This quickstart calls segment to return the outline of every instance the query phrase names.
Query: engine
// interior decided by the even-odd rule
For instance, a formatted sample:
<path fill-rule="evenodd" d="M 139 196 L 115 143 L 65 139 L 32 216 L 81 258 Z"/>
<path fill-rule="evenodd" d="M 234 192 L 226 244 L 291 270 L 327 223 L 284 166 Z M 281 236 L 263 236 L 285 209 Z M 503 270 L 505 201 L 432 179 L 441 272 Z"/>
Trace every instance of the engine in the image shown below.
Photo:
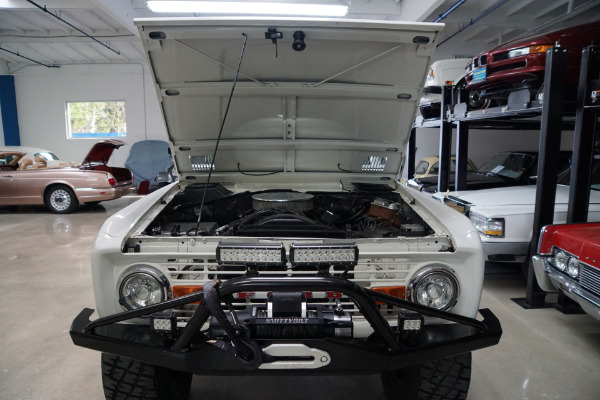
<path fill-rule="evenodd" d="M 360 190 L 355 189 L 347 192 L 298 192 L 290 190 L 232 193 L 219 185 L 213 185 L 207 189 L 204 205 L 200 208 L 200 200 L 203 196 L 204 185 L 192 185 L 174 198 L 143 233 L 152 236 L 182 236 L 199 234 L 205 236 L 280 237 L 304 237 L 346 239 L 429 235 L 431 230 L 418 214 L 401 199 L 399 195 L 388 188 L 384 189 L 378 185 L 374 188 L 360 186 Z"/>

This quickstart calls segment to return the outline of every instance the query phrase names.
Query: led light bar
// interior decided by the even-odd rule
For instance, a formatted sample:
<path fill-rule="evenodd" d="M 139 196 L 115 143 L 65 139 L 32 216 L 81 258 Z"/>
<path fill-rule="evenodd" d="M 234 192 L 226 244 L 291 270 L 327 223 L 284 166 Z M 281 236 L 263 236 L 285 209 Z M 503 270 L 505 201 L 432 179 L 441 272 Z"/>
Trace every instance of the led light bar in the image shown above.
<path fill-rule="evenodd" d="M 353 266 L 357 265 L 359 253 L 358 248 L 354 243 L 350 244 L 292 244 L 290 247 L 290 261 L 293 267 L 331 265 L 346 265 Z"/>
<path fill-rule="evenodd" d="M 286 254 L 285 249 L 282 243 L 274 244 L 233 244 L 219 243 L 216 250 L 216 254 L 217 262 L 221 265 L 257 265 L 280 266 L 285 266 L 286 260 Z"/>

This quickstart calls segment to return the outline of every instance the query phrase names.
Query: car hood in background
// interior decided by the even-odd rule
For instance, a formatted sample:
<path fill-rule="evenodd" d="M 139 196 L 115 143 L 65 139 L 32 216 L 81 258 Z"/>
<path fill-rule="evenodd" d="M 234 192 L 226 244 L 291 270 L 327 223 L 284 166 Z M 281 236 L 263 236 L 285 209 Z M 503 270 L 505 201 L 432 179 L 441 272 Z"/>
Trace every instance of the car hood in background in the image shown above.
<path fill-rule="evenodd" d="M 437 33 L 443 28 L 442 24 L 385 22 L 360 20 L 248 19 L 185 18 L 181 19 L 136 19 L 152 69 L 177 169 L 183 180 L 205 180 L 212 162 L 217 179 L 238 181 L 272 173 L 282 180 L 329 180 L 369 178 L 395 180 L 403 162 L 403 149 L 409 135 Z M 233 83 L 243 44 L 244 34 L 248 36 L 239 76 L 215 160 L 212 156 Z M 306 46 L 304 51 L 294 51 L 291 43 L 303 33 Z M 272 42 L 270 36 L 283 36 Z"/>
<path fill-rule="evenodd" d="M 489 175 L 473 172 L 475 173 L 467 173 L 466 183 L 468 190 L 488 189 L 489 188 L 502 187 L 516 185 L 520 184 L 520 181 L 513 180 L 508 178 L 504 178 L 496 175 Z M 438 176 L 432 176 L 430 177 L 414 178 L 415 185 L 422 185 L 424 191 L 432 192 L 437 190 L 438 180 Z M 449 183 L 450 189 L 454 188 L 453 176 L 451 176 L 451 182 Z"/>
<path fill-rule="evenodd" d="M 117 149 L 126 144 L 126 143 L 120 140 L 112 139 L 106 139 L 94 144 L 81 164 L 94 163 L 99 163 L 106 164 L 110 158 L 114 150 Z"/>
<path fill-rule="evenodd" d="M 501 50 L 517 48 L 528 46 L 549 44 L 554 45 L 558 42 L 563 47 L 580 47 L 589 43 L 593 38 L 597 38 L 600 33 L 599 21 L 589 23 L 575 26 L 558 30 L 530 36 L 520 39 L 518 39 L 499 45 L 486 52 L 491 53 Z"/>
<path fill-rule="evenodd" d="M 513 206 L 517 205 L 524 206 L 535 206 L 537 185 L 524 185 L 522 186 L 517 186 L 478 190 L 470 190 L 449 192 L 447 196 L 460 199 L 480 208 L 485 207 L 492 209 L 504 206 Z M 565 185 L 557 185 L 556 191 L 555 204 L 567 204 L 568 202 L 570 187 Z M 440 198 L 447 195 L 437 192 L 433 197 Z M 597 196 L 592 195 L 592 199 Z"/>

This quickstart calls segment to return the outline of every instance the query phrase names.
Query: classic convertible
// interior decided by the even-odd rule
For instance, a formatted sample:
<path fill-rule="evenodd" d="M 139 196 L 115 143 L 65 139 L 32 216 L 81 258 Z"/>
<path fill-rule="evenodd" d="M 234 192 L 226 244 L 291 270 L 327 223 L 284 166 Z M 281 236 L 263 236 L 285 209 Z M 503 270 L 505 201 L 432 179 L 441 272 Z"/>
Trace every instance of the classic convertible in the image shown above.
<path fill-rule="evenodd" d="M 79 203 L 97 204 L 102 201 L 111 200 L 118 198 L 135 191 L 135 186 L 131 172 L 127 168 L 111 167 L 106 164 L 114 149 L 121 147 L 125 143 L 118 140 L 104 140 L 94 145 L 81 165 L 75 166 L 71 163 L 52 164 L 42 156 L 37 154 L 34 159 L 27 157 L 28 153 L 21 151 L 17 148 L 10 150 L 5 149 L 0 151 L 0 205 L 32 205 L 43 204 L 51 211 L 55 213 L 71 213 L 78 208 Z"/>

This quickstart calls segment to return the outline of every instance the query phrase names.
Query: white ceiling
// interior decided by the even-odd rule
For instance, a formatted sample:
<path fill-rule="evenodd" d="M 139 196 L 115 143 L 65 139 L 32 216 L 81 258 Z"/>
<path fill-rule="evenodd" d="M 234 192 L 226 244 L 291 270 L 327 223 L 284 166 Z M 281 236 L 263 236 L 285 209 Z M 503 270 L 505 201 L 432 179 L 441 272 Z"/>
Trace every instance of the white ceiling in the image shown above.
<path fill-rule="evenodd" d="M 139 63 L 145 60 L 141 43 L 132 19 L 142 17 L 186 16 L 182 14 L 157 14 L 148 10 L 144 0 L 31 0 L 43 9 L 26 0 L 0 0 L 0 71 L 14 73 L 25 67 L 50 68 L 76 64 L 88 64 Z M 459 56 L 470 56 L 495 45 L 519 36 L 561 28 L 600 19 L 600 0 L 467 0 L 443 20 L 447 27 L 439 40 L 454 36 L 437 48 L 435 59 Z M 350 5 L 348 18 L 358 18 L 431 22 L 460 1 L 456 0 L 321 0 L 325 3 L 344 3 Z"/>

